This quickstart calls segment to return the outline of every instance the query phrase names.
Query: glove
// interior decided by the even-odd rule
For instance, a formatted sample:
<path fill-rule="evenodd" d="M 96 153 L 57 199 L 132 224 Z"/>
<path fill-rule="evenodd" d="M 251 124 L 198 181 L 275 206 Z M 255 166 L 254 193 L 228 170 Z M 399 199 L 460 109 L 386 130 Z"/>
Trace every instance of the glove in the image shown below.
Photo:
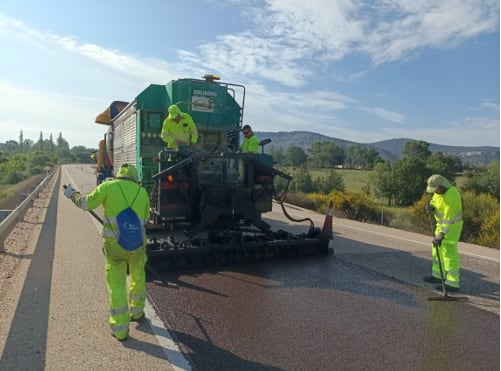
<path fill-rule="evenodd" d="M 68 184 L 63 186 L 64 190 L 64 195 L 69 199 L 71 199 L 72 194 L 76 192 L 76 190 L 70 185 L 72 184 Z"/>
<path fill-rule="evenodd" d="M 444 238 L 444 234 L 442 233 L 438 234 L 440 235 L 435 236 L 435 237 L 432 242 L 433 244 L 433 246 L 440 247 L 442 242 Z"/>
<path fill-rule="evenodd" d="M 434 213 L 434 208 L 431 204 L 427 203 L 425 206 L 425 208 L 426 214 L 430 214 Z"/>

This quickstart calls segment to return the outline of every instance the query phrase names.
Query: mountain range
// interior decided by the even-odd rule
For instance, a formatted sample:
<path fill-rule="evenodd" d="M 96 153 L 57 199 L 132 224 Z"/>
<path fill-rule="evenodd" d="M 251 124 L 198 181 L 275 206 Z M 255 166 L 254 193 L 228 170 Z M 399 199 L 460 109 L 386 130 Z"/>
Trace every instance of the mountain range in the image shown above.
<path fill-rule="evenodd" d="M 271 143 L 267 145 L 267 150 L 273 146 L 277 148 L 285 149 L 291 146 L 297 146 L 302 148 L 306 153 L 312 144 L 316 142 L 323 141 L 332 142 L 341 147 L 345 148 L 351 145 L 359 145 L 376 150 L 384 160 L 393 161 L 400 159 L 402 155 L 402 150 L 406 143 L 410 141 L 418 141 L 414 139 L 400 138 L 390 139 L 372 143 L 359 143 L 345 140 L 307 131 L 296 131 L 286 132 L 283 131 L 279 132 L 256 132 L 256 136 L 261 140 L 266 139 L 270 139 Z M 464 165 L 482 166 L 500 158 L 500 148 L 491 146 L 454 146 L 429 143 L 429 149 L 432 153 L 441 152 L 445 155 L 451 155 L 458 156 L 462 161 Z"/>

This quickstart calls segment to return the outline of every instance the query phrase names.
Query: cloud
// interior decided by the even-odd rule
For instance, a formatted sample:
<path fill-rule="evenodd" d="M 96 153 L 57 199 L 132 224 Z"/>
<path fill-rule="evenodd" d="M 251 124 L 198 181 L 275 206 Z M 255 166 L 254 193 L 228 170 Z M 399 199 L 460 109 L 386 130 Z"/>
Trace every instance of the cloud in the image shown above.
<path fill-rule="evenodd" d="M 406 123 L 406 119 L 405 115 L 386 109 L 385 108 L 377 107 L 373 108 L 365 107 L 361 109 L 372 114 L 373 114 L 387 121 L 395 122 L 396 123 L 401 124 L 405 124 Z"/>
<path fill-rule="evenodd" d="M 500 107 L 499 102 L 495 102 L 491 99 L 484 99 L 481 105 L 482 107 L 494 110 L 498 112 L 500 111 Z"/>
<path fill-rule="evenodd" d="M 196 58 L 190 58 L 191 61 L 202 61 L 205 66 L 217 71 L 225 71 L 225 75 L 231 76 L 238 75 L 254 76 L 265 80 L 278 82 L 286 86 L 297 87 L 301 85 L 312 72 L 301 68 L 297 65 L 297 54 L 294 49 L 278 40 L 256 36 L 250 33 L 243 33 L 239 34 L 219 36 L 216 42 L 200 45 L 198 49 L 201 55 Z"/>
<path fill-rule="evenodd" d="M 78 54 L 90 59 L 99 64 L 110 67 L 115 71 L 135 77 L 144 82 L 159 81 L 167 82 L 173 79 L 181 73 L 180 68 L 171 65 L 163 60 L 138 58 L 124 54 L 118 51 L 108 50 L 94 44 L 88 43 L 80 44 L 74 37 L 59 37 L 53 36 L 54 40 L 67 51 Z"/>
<path fill-rule="evenodd" d="M 382 2 L 376 5 L 384 20 L 375 24 L 367 30 L 365 42 L 361 44 L 361 50 L 369 55 L 373 62 L 377 64 L 389 62 L 408 57 L 425 48 L 448 48 L 470 38 L 489 32 L 494 32 L 498 29 L 499 1 L 452 0 L 436 1 L 428 1 L 394 1 Z"/>
<path fill-rule="evenodd" d="M 17 140 L 22 129 L 24 138 L 37 141 L 41 132 L 44 138 L 48 138 L 52 134 L 53 138 L 57 138 L 60 134 L 69 142 L 70 146 L 83 145 L 96 148 L 98 140 L 106 133 L 106 127 L 94 123 L 95 116 L 106 107 L 102 101 L 83 96 L 75 96 L 64 94 L 57 94 L 45 91 L 36 91 L 32 89 L 25 89 L 0 82 L 0 89 L 2 93 L 2 115 L 0 119 L 0 125 L 2 129 L 0 136 L 0 143 L 9 140 Z"/>
<path fill-rule="evenodd" d="M 306 93 L 302 91 L 272 90 L 262 85 L 250 82 L 246 85 L 247 91 L 252 91 L 252 95 L 247 95 L 245 105 L 244 117 L 247 123 L 252 124 L 253 128 L 259 131 L 282 130 L 309 130 L 321 133 L 327 129 L 331 129 L 334 123 L 339 124 L 343 121 L 338 117 L 338 112 L 346 110 L 358 102 L 355 99 L 335 91 L 310 91 Z"/>
<path fill-rule="evenodd" d="M 60 132 L 73 145 L 94 146 L 106 128 L 93 123 L 95 116 L 113 100 L 132 100 L 148 83 L 165 83 L 183 76 L 199 76 L 211 70 L 222 74 L 225 80 L 245 84 L 248 92 L 244 119 L 258 131 L 307 130 L 359 142 L 371 142 L 399 136 L 425 140 L 436 143 L 452 144 L 451 127 L 456 138 L 462 135 L 467 145 L 485 144 L 487 138 L 495 143 L 499 137 L 499 120 L 472 116 L 454 126 L 439 123 L 432 129 L 412 128 L 406 115 L 383 107 L 368 107 L 367 103 L 327 85 L 319 89 L 312 87 L 308 80 L 329 64 L 350 56 L 363 54 L 374 64 L 406 58 L 427 47 L 441 47 L 492 29 L 497 20 L 485 13 L 499 6 L 493 2 L 460 1 L 428 2 L 395 1 L 365 2 L 317 0 L 314 7 L 305 1 L 279 0 L 264 2 L 264 6 L 251 8 L 248 1 L 242 10 L 253 15 L 253 28 L 232 34 L 223 34 L 193 50 L 177 49 L 178 60 L 170 61 L 107 49 L 93 43 L 81 42 L 74 37 L 36 31 L 17 21 L 0 16 L 0 37 L 5 43 L 4 61 L 28 50 L 31 60 L 37 60 L 36 69 L 18 78 L 24 83 L 11 83 L 9 74 L 0 85 L 1 91 L 11 97 L 2 103 L 2 140 L 16 138 L 22 127 L 38 136 L 40 131 L 51 132 L 56 135 Z M 362 130 L 342 114 L 355 109 L 361 109 L 387 121 L 386 125 Z M 499 103 L 486 98 L 482 103 L 483 110 L 499 110 Z M 464 21 L 453 18 L 470 10 Z M 373 65 L 358 68 L 359 77 Z M 342 77 L 323 73 L 325 79 Z M 7 127 L 13 135 L 3 139 L 7 132 Z M 349 82 L 351 70 L 343 78 Z M 453 9 L 451 18 L 447 12 L 448 7 Z M 24 63 L 22 58 L 16 61 L 20 66 Z M 26 114 L 27 104 L 31 111 Z"/>
<path fill-rule="evenodd" d="M 350 56 L 365 56 L 375 65 L 409 58 L 427 48 L 449 48 L 463 41 L 485 33 L 498 31 L 499 2 L 495 0 L 445 0 L 441 1 L 387 0 L 369 2 L 316 0 L 314 6 L 305 0 L 268 0 L 242 3 L 242 13 L 254 22 L 252 29 L 230 35 L 222 35 L 215 41 L 200 45 L 198 49 L 200 56 L 196 59 L 205 63 L 216 70 L 238 72 L 296 87 L 304 85 L 317 69 Z M 350 73 L 349 79 L 369 68 L 365 66 L 361 71 Z"/>
<path fill-rule="evenodd" d="M 41 131 L 47 139 L 51 133 L 55 138 L 60 132 L 71 146 L 80 145 L 95 147 L 106 130 L 106 126 L 94 124 L 94 118 L 113 100 L 131 100 L 150 83 L 165 83 L 184 74 L 185 68 L 177 62 L 170 64 L 162 60 L 151 58 L 140 58 L 113 50 L 108 50 L 90 43 L 81 43 L 75 38 L 32 29 L 22 22 L 10 19 L 0 14 L 0 38 L 3 42 L 5 54 L 0 61 L 0 68 L 11 71 L 0 79 L 0 89 L 2 93 L 1 108 L 2 112 L 0 142 L 17 139 L 21 129 L 26 139 L 38 140 Z"/>
<path fill-rule="evenodd" d="M 50 32 L 41 32 L 29 27 L 21 21 L 10 19 L 0 14 L 0 28 L 7 45 L 16 45 L 18 52 L 25 54 L 27 49 L 31 55 L 41 53 L 40 65 L 53 66 L 55 65 L 59 67 L 52 70 L 63 74 L 66 70 L 65 65 L 69 64 L 71 70 L 71 57 L 83 57 L 94 63 L 89 67 L 85 68 L 84 62 L 80 59 L 76 60 L 79 65 L 78 73 L 82 73 L 86 70 L 91 69 L 94 76 L 96 71 L 92 66 L 101 66 L 101 75 L 96 78 L 105 77 L 107 71 L 111 70 L 117 75 L 126 76 L 135 83 L 144 85 L 153 82 L 167 82 L 192 71 L 181 63 L 175 62 L 170 63 L 160 59 L 140 57 L 128 54 L 115 50 L 109 50 L 94 44 L 85 42 L 79 42 L 75 36 L 60 36 Z M 72 73 L 77 72 L 72 69 Z"/>

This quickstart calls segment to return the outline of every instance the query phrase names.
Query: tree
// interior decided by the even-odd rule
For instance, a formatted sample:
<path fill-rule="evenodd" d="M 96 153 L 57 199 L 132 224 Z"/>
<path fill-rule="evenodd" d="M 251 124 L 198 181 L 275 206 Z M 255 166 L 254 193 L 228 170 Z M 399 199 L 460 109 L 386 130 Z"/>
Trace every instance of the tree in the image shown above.
<path fill-rule="evenodd" d="M 22 153 L 23 151 L 24 140 L 23 137 L 23 130 L 20 130 L 19 141 L 19 148 Z"/>
<path fill-rule="evenodd" d="M 396 187 L 395 200 L 398 205 L 403 206 L 408 206 L 419 200 L 425 191 L 427 178 L 432 174 L 426 166 L 426 161 L 423 159 L 418 157 L 408 156 L 410 157 L 405 157 L 395 163 L 394 167 L 393 178 Z"/>
<path fill-rule="evenodd" d="M 322 168 L 329 168 L 339 164 L 343 164 L 345 157 L 345 153 L 344 149 L 338 146 L 334 143 L 327 141 L 322 141 L 320 142 L 316 142 L 311 145 L 309 149 L 309 154 L 310 162 L 313 167 Z"/>
<path fill-rule="evenodd" d="M 436 152 L 429 156 L 427 160 L 427 166 L 432 174 L 440 174 L 449 180 L 453 181 L 455 178 L 457 173 L 462 171 L 462 167 L 461 160 L 458 156 L 445 155 L 441 152 Z"/>
<path fill-rule="evenodd" d="M 297 146 L 291 146 L 289 147 L 288 147 L 285 153 L 285 163 L 286 165 L 295 166 L 300 166 L 306 163 L 307 159 L 307 155 L 306 154 L 302 148 Z"/>
<path fill-rule="evenodd" d="M 27 177 L 26 170 L 27 159 L 28 159 L 27 155 L 18 153 L 19 154 L 14 154 L 8 157 L 7 161 L 0 162 L 0 171 L 1 177 L 0 182 L 4 184 L 13 184 L 17 183 L 21 181 Z"/>
<path fill-rule="evenodd" d="M 283 149 L 280 147 L 271 146 L 268 150 L 268 152 L 273 158 L 274 163 L 279 165 L 283 165 L 285 162 L 285 157 Z"/>
<path fill-rule="evenodd" d="M 402 206 L 408 206 L 419 200 L 425 191 L 427 178 L 432 174 L 431 170 L 427 167 L 427 162 L 431 155 L 428 142 L 423 141 L 409 141 L 404 146 L 402 151 L 403 157 L 394 163 L 392 167 L 388 165 L 377 165 L 375 169 L 377 169 L 374 179 L 376 192 L 380 197 L 386 197 L 390 205 L 392 198 L 395 204 Z"/>
<path fill-rule="evenodd" d="M 54 152 L 55 148 L 55 147 L 52 134 L 51 132 L 49 139 L 47 148 L 49 152 Z"/>
<path fill-rule="evenodd" d="M 32 148 L 34 143 L 33 140 L 29 139 L 24 139 L 22 148 L 22 152 L 27 152 L 31 151 Z"/>
<path fill-rule="evenodd" d="M 43 133 L 41 130 L 40 134 L 39 139 L 33 146 L 33 149 L 41 151 L 44 149 L 43 146 L 44 142 L 43 137 Z"/>
<path fill-rule="evenodd" d="M 418 157 L 424 159 L 428 159 L 432 154 L 429 148 L 429 144 L 425 141 L 408 141 L 404 146 L 402 153 L 402 157 Z"/>
<path fill-rule="evenodd" d="M 6 153 L 9 154 L 14 154 L 19 152 L 19 143 L 13 140 L 9 140 L 7 141 L 6 141 L 3 147 Z"/>
<path fill-rule="evenodd" d="M 306 167 L 302 167 L 293 173 L 293 180 L 291 184 L 291 190 L 293 191 L 306 193 L 310 193 L 314 191 L 313 181 L 309 172 Z"/>
<path fill-rule="evenodd" d="M 368 170 L 372 170 L 375 164 L 383 161 L 379 154 L 375 149 L 366 147 L 361 145 L 351 145 L 346 148 L 346 157 L 345 162 L 349 167 L 354 168 L 358 168 Z"/>
<path fill-rule="evenodd" d="M 59 137 L 57 138 L 56 149 L 57 157 L 62 160 L 67 162 L 70 161 L 71 157 L 69 146 L 68 142 L 62 137 L 62 133 L 59 133 Z"/>
<path fill-rule="evenodd" d="M 89 154 L 93 152 L 89 149 L 83 146 L 76 146 L 71 148 L 70 152 L 71 156 L 71 158 L 75 161 L 83 163 L 92 163 L 94 162 L 91 158 Z"/>
<path fill-rule="evenodd" d="M 405 144 L 402 152 L 403 156 L 400 160 L 395 162 L 393 177 L 397 186 L 396 199 L 396 203 L 403 206 L 407 206 L 419 200 L 425 191 L 426 183 L 427 178 L 433 174 L 440 174 L 453 183 L 455 179 L 455 175 L 458 170 L 458 159 L 453 156 L 445 156 L 440 152 L 433 155 L 429 149 L 429 144 L 424 141 L 410 141 Z"/>
<path fill-rule="evenodd" d="M 474 171 L 468 174 L 468 178 L 464 185 L 463 184 L 462 190 L 467 191 L 471 191 L 477 194 L 485 193 L 490 195 L 494 197 L 499 201 L 500 197 L 500 160 L 495 160 L 488 165 L 484 167 L 474 169 Z"/>
<path fill-rule="evenodd" d="M 388 206 L 391 206 L 397 194 L 397 188 L 394 178 L 393 170 L 391 162 L 382 162 L 378 163 L 374 166 L 374 171 L 371 177 L 372 184 L 374 185 L 375 191 L 376 196 L 383 199 L 387 199 Z"/>
<path fill-rule="evenodd" d="M 319 193 L 328 194 L 335 190 L 342 192 L 346 191 L 345 190 L 345 184 L 342 176 L 339 172 L 334 170 L 330 170 L 326 178 L 319 178 L 315 181 L 313 185 L 315 190 L 319 192 Z"/>
<path fill-rule="evenodd" d="M 46 167 L 52 167 L 56 162 L 54 155 L 48 152 L 36 151 L 37 152 L 32 152 L 28 155 L 26 164 L 26 168 L 30 175 L 35 174 L 40 174 L 44 172 Z"/>

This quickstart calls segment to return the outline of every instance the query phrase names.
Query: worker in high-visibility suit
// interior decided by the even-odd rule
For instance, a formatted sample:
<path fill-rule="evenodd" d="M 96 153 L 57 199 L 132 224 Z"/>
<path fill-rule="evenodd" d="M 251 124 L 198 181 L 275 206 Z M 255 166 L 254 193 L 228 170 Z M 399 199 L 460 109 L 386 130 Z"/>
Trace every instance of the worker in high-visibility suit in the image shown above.
<path fill-rule="evenodd" d="M 440 250 L 440 258 L 445 286 L 448 291 L 459 291 L 460 285 L 460 260 L 458 252 L 458 242 L 460 238 L 463 226 L 462 209 L 462 201 L 458 190 L 443 176 L 436 174 L 428 178 L 426 192 L 433 193 L 428 209 L 433 212 L 436 223 L 432 244 L 440 249 L 432 248 L 432 275 L 423 278 L 425 282 L 436 283 L 442 283 L 439 262 L 437 255 L 437 250 Z M 441 290 L 442 286 L 440 285 L 435 288 Z"/>
<path fill-rule="evenodd" d="M 198 139 L 198 132 L 195 123 L 190 115 L 182 112 L 176 104 L 169 106 L 168 111 L 168 115 L 163 122 L 161 137 L 163 141 L 167 144 L 167 148 L 177 151 L 180 146 L 191 146 L 197 143 Z"/>
<path fill-rule="evenodd" d="M 138 321 L 144 318 L 144 309 L 146 297 L 145 274 L 145 265 L 147 260 L 146 251 L 146 235 L 143 227 L 149 218 L 150 204 L 149 197 L 145 189 L 138 184 L 137 169 L 132 165 L 124 164 L 119 169 L 115 179 L 103 182 L 87 195 L 82 195 L 70 185 L 65 186 L 64 194 L 75 204 L 83 210 L 92 210 L 102 205 L 104 210 L 103 229 L 102 234 L 104 242 L 105 268 L 106 279 L 109 296 L 110 313 L 109 319 L 112 335 L 120 341 L 128 339 L 130 321 Z M 118 228 L 116 218 L 118 213 L 130 206 L 142 222 L 144 244 L 135 250 L 131 251 L 126 250 L 119 245 L 117 239 Z M 126 283 L 127 269 L 130 275 L 129 290 Z"/>

